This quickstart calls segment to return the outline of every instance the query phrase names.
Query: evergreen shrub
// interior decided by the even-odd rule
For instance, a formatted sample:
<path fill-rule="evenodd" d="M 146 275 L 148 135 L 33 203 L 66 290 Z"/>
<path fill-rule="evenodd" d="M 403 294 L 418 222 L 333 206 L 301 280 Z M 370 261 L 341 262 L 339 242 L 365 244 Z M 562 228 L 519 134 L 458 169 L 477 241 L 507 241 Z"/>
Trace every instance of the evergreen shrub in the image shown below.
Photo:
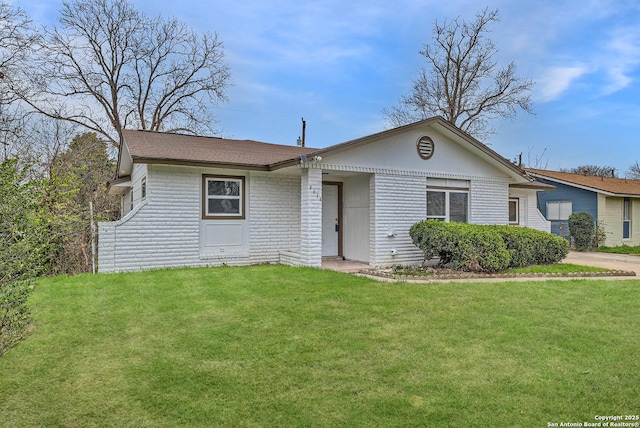
<path fill-rule="evenodd" d="M 578 213 L 574 213 L 569 216 L 568 222 L 571 238 L 572 236 L 575 247 L 579 250 L 589 249 L 593 244 L 596 232 L 596 227 L 595 222 L 592 216 L 585 212 L 580 212 Z"/>
<path fill-rule="evenodd" d="M 491 225 L 477 225 L 462 223 L 447 223 L 431 219 L 415 223 L 409 231 L 415 245 L 421 249 L 424 257 L 423 263 L 434 258 L 439 258 L 439 265 L 457 270 L 491 272 L 501 271 L 513 267 L 521 267 L 539 264 L 550 264 L 559 262 L 568 255 L 569 246 L 565 239 L 549 233 L 528 228 Z"/>

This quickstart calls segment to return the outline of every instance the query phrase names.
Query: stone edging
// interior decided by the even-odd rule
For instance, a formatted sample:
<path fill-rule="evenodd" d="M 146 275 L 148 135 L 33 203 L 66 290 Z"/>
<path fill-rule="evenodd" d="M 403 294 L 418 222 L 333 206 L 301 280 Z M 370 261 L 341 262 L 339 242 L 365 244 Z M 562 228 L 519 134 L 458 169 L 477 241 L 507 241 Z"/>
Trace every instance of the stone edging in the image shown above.
<path fill-rule="evenodd" d="M 499 279 L 522 278 L 584 278 L 603 277 L 636 276 L 636 273 L 632 271 L 614 270 L 602 272 L 546 273 L 494 273 L 490 274 L 466 272 L 451 272 L 439 273 L 436 271 L 431 275 L 397 275 L 391 272 L 374 269 L 362 269 L 359 273 L 364 275 L 401 280 L 430 280 L 453 279 L 489 279 L 494 278 Z"/>

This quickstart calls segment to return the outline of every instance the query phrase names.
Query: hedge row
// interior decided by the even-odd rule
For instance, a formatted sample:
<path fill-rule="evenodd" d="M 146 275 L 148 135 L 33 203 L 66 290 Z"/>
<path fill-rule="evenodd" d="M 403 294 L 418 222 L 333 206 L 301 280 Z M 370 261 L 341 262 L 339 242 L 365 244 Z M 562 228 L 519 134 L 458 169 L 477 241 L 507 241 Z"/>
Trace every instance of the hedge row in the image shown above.
<path fill-rule="evenodd" d="M 464 223 L 447 223 L 436 220 L 424 220 L 413 225 L 410 231 L 410 235 L 415 245 L 422 250 L 424 257 L 423 263 L 438 256 L 440 265 L 456 270 L 494 272 L 500 271 L 513 267 L 520 267 L 539 264 L 550 264 L 559 262 L 568 255 L 569 245 L 565 239 L 549 233 L 528 228 L 494 225 L 476 225 Z"/>

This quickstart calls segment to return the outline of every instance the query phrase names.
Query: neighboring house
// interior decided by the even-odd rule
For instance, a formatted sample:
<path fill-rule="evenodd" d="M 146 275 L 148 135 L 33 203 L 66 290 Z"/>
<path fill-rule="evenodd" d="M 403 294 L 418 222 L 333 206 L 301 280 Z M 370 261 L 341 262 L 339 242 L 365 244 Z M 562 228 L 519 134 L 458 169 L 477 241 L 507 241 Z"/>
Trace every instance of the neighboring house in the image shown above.
<path fill-rule="evenodd" d="M 433 118 L 322 149 L 277 145 L 252 141 L 202 137 L 144 131 L 125 131 L 118 161 L 118 178 L 110 184 L 110 192 L 122 194 L 123 216 L 119 221 L 99 223 L 99 272 L 109 272 L 175 266 L 235 265 L 261 263 L 277 263 L 320 267 L 323 257 L 338 257 L 379 266 L 420 263 L 422 256 L 409 237 L 409 229 L 415 222 L 428 218 L 484 224 L 510 224 L 550 231 L 550 225 L 536 208 L 536 190 L 549 187 L 535 182 L 521 169 L 441 118 Z"/>
<path fill-rule="evenodd" d="M 568 219 L 572 213 L 585 212 L 590 214 L 596 223 L 602 226 L 605 232 L 606 240 L 603 244 L 609 246 L 632 245 L 640 245 L 640 181 L 621 178 L 604 177 L 534 169 L 526 169 L 539 182 L 556 186 L 554 191 L 543 191 L 538 194 L 540 208 L 547 220 L 551 221 L 551 232 L 564 237 L 569 236 Z"/>

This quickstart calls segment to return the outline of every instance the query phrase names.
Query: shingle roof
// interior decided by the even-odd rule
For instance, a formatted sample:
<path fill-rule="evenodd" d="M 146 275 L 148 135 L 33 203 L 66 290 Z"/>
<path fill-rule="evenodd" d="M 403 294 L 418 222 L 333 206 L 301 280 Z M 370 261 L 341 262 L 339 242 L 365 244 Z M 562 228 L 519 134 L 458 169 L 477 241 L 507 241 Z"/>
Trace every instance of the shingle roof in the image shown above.
<path fill-rule="evenodd" d="M 297 158 L 301 155 L 311 153 L 318 150 L 313 148 L 272 144 L 249 140 L 236 140 L 213 137 L 204 137 L 148 131 L 126 130 L 123 132 L 125 142 L 133 161 L 154 163 L 155 162 L 172 161 L 169 163 L 218 164 L 265 168 L 273 164 Z"/>
<path fill-rule="evenodd" d="M 545 170 L 533 169 L 527 168 L 526 171 L 535 177 L 546 178 L 555 181 L 576 185 L 580 187 L 591 189 L 595 191 L 619 195 L 627 195 L 640 196 L 640 181 L 628 179 L 596 176 L 586 176 L 582 174 L 578 174 Z"/>
<path fill-rule="evenodd" d="M 123 149 L 119 154 L 118 170 L 120 175 L 130 174 L 131 163 L 159 163 L 202 166 L 213 166 L 265 170 L 272 170 L 294 165 L 299 162 L 300 155 L 315 156 L 328 156 L 365 145 L 383 138 L 389 137 L 424 126 L 432 126 L 443 132 L 450 133 L 452 139 L 465 143 L 471 151 L 497 167 L 504 168 L 518 180 L 525 182 L 532 181 L 523 170 L 471 136 L 463 132 L 442 118 L 435 117 L 327 147 L 322 149 L 272 144 L 249 140 L 233 140 L 214 137 L 205 137 L 149 131 L 141 131 L 127 130 L 123 131 L 125 144 L 129 156 L 122 157 Z"/>

